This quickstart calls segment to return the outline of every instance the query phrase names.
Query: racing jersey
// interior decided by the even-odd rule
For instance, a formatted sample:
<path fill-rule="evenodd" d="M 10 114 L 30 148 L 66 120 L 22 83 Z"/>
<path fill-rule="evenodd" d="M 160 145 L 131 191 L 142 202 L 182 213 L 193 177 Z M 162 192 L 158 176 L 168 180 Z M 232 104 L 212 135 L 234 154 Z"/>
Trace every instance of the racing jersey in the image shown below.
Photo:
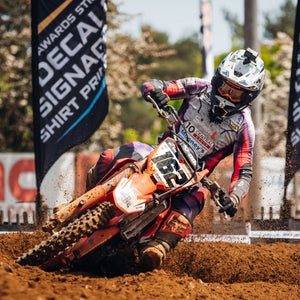
<path fill-rule="evenodd" d="M 248 192 L 252 176 L 252 161 L 255 133 L 253 122 L 251 118 L 251 112 L 248 107 L 231 116 L 227 117 L 219 124 L 211 121 L 209 116 L 209 112 L 211 108 L 211 98 L 210 100 L 211 85 L 209 82 L 199 78 L 192 77 L 177 80 L 165 81 L 153 79 L 143 84 L 141 89 L 143 97 L 146 98 L 150 93 L 152 89 L 161 89 L 173 100 L 184 99 L 184 100 L 179 110 L 179 114 L 187 130 L 190 144 L 194 149 L 200 159 L 205 162 L 206 167 L 211 173 L 220 161 L 229 155 L 233 153 L 234 163 L 229 192 L 235 194 L 240 201 Z M 181 125 L 178 121 L 176 125 L 176 132 L 185 137 L 186 134 Z M 158 143 L 162 139 L 169 135 L 168 131 L 158 138 Z"/>

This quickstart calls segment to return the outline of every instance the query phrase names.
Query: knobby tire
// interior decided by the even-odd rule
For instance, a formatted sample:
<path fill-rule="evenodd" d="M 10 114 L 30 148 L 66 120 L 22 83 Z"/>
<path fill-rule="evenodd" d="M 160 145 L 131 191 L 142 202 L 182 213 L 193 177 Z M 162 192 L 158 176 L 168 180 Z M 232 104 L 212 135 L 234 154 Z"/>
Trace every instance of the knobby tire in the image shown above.
<path fill-rule="evenodd" d="M 43 241 L 32 249 L 17 259 L 16 262 L 23 265 L 39 266 L 55 256 L 61 251 L 70 246 L 84 236 L 89 236 L 110 220 L 115 214 L 114 206 L 108 202 L 104 202 L 92 208 L 84 213 L 78 218 L 64 227 L 59 231 L 51 235 L 48 239 Z"/>

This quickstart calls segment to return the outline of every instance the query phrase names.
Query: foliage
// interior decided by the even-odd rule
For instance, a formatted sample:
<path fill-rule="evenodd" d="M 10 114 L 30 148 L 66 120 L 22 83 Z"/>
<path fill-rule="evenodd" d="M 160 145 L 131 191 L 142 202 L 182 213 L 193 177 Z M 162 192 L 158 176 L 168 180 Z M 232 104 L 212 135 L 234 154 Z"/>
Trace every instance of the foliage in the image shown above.
<path fill-rule="evenodd" d="M 278 31 L 283 32 L 284 32 L 290 36 L 292 38 L 293 38 L 294 30 L 294 26 L 296 11 L 296 7 L 293 2 L 292 0 L 286 0 L 280 7 L 279 12 L 281 12 L 277 15 L 273 13 L 275 12 L 266 13 L 264 17 L 265 17 L 265 32 L 264 34 L 266 38 L 275 39 Z"/>
<path fill-rule="evenodd" d="M 30 49 L 31 43 L 30 20 L 30 1 L 22 0 L 17 2 L 7 0 L 0 3 L 1 14 L 0 19 L 0 33 L 1 37 L 0 58 L 1 65 L 0 76 L 1 81 L 0 92 L 0 108 L 1 126 L 0 137 L 1 151 L 33 151 L 33 117 L 31 101 L 31 54 Z M 122 125 L 120 121 L 121 104 L 124 99 L 140 96 L 140 92 L 136 82 L 142 82 L 149 78 L 143 75 L 145 71 L 152 66 L 153 58 L 167 56 L 174 51 L 168 49 L 168 45 L 158 44 L 153 39 L 152 32 L 145 30 L 137 40 L 129 36 L 120 35 L 117 31 L 121 23 L 120 18 L 124 16 L 118 10 L 116 6 L 112 1 L 108 1 L 108 7 L 107 20 L 108 24 L 107 43 L 108 68 L 106 75 L 108 86 L 109 97 L 111 101 L 110 112 L 105 122 L 90 140 L 79 146 L 78 150 L 91 145 L 100 144 L 102 148 L 119 145 L 123 140 Z M 136 63 L 140 56 L 147 58 L 151 63 Z"/>
<path fill-rule="evenodd" d="M 0 11 L 5 13 L 0 15 L 0 38 L 1 42 L 0 53 L 0 62 L 1 66 L 0 73 L 0 116 L 1 120 L 0 131 L 0 151 L 32 151 L 33 147 L 33 135 L 32 112 L 30 100 L 31 98 L 31 64 L 30 45 L 31 41 L 30 36 L 30 26 L 29 5 L 28 1 L 20 0 L 16 5 L 15 1 L 1 1 L 0 6 Z"/>
<path fill-rule="evenodd" d="M 124 143 L 125 143 L 138 140 L 138 133 L 132 128 L 127 128 L 126 130 L 125 128 L 124 139 Z"/>
<path fill-rule="evenodd" d="M 263 122 L 264 138 L 262 139 L 263 155 L 267 156 L 268 155 L 272 156 L 285 157 L 286 145 L 286 135 L 288 111 L 288 107 L 290 87 L 291 66 L 293 46 L 293 40 L 286 34 L 278 32 L 276 37 L 272 42 L 262 46 L 261 49 L 262 57 L 265 62 L 266 76 L 264 87 L 260 99 L 262 100 L 263 114 Z"/>
<path fill-rule="evenodd" d="M 106 120 L 99 130 L 97 141 L 101 149 L 118 146 L 118 145 L 127 141 L 129 137 L 134 137 L 143 142 L 155 144 L 157 136 L 166 128 L 158 118 L 156 111 L 141 98 L 140 88 L 143 82 L 152 78 L 157 78 L 163 80 L 167 80 L 176 79 L 188 76 L 194 76 L 199 66 L 200 52 L 198 43 L 195 35 L 179 41 L 173 45 L 169 44 L 166 34 L 153 30 L 150 26 L 143 26 L 141 37 L 135 40 L 128 36 L 115 35 L 108 40 L 108 63 L 107 78 L 111 103 L 111 107 L 110 112 Z M 127 129 L 133 129 L 135 134 L 128 134 Z M 179 108 L 180 101 L 173 104 Z M 123 47 L 120 51 L 120 41 Z M 121 108 L 116 110 L 116 105 Z"/>
<path fill-rule="evenodd" d="M 134 140 L 143 140 L 143 138 L 147 140 L 151 140 L 151 142 L 155 144 L 155 138 L 151 139 L 151 130 L 154 125 L 156 120 L 158 119 L 156 113 L 150 104 L 145 103 L 145 101 L 140 98 L 134 98 L 123 101 L 122 105 L 122 109 L 120 117 L 120 121 L 124 128 L 131 129 L 135 131 L 136 135 Z M 124 137 L 123 142 L 128 142 L 128 135 Z"/>
<path fill-rule="evenodd" d="M 238 14 L 234 14 L 230 11 L 226 9 L 222 9 L 224 10 L 222 11 L 225 19 L 228 23 L 231 33 L 232 44 L 233 48 L 237 47 L 240 48 L 242 47 L 244 39 L 244 25 L 239 22 L 239 19 Z"/>
<path fill-rule="evenodd" d="M 158 67 L 148 71 L 147 75 L 152 78 L 158 78 L 162 80 L 169 80 L 176 79 L 184 77 L 193 76 L 198 72 L 199 73 L 200 66 L 199 61 L 201 62 L 201 51 L 200 53 L 198 38 L 196 34 L 192 34 L 192 35 L 178 41 L 172 45 L 169 44 L 169 48 L 173 50 L 173 55 L 169 57 L 162 57 L 158 58 L 154 61 Z"/>
<path fill-rule="evenodd" d="M 156 117 L 154 110 L 148 112 L 150 117 L 145 118 L 145 101 L 141 101 L 140 85 L 151 77 L 146 75 L 152 67 L 156 67 L 156 60 L 159 58 L 168 57 L 175 52 L 169 48 L 169 44 L 159 44 L 156 42 L 158 34 L 150 28 L 144 27 L 140 38 L 134 39 L 129 36 L 121 35 L 117 32 L 112 31 L 108 34 L 107 41 L 107 50 L 108 66 L 106 75 L 108 86 L 108 91 L 111 105 L 108 116 L 96 134 L 91 138 L 90 142 L 97 142 L 100 150 L 110 147 L 114 147 L 118 146 L 127 140 L 126 129 L 131 128 L 135 130 L 139 128 L 138 132 L 139 134 L 138 139 L 143 140 L 141 128 L 150 128 L 152 124 L 152 120 Z M 128 127 L 128 117 L 126 110 L 130 109 L 130 119 L 135 121 L 134 127 Z M 145 120 L 148 121 L 145 125 Z"/>
<path fill-rule="evenodd" d="M 291 37 L 293 37 L 295 16 L 296 8 L 292 0 L 286 0 L 280 7 L 278 15 L 274 14 L 274 11 L 264 14 L 264 37 L 270 39 L 275 39 L 278 32 L 283 32 L 287 34 Z M 239 22 L 238 14 L 234 14 L 229 10 L 223 8 L 223 14 L 226 21 L 227 21 L 230 28 L 232 39 L 232 44 L 233 48 L 238 47 L 243 47 L 244 35 L 244 24 Z"/>
<path fill-rule="evenodd" d="M 285 70 L 284 66 L 280 64 L 276 58 L 281 49 L 281 45 L 279 44 L 275 44 L 273 45 L 262 45 L 261 50 L 260 48 L 261 54 L 261 56 L 263 60 L 265 65 L 265 69 L 269 71 L 270 73 L 270 78 L 272 81 L 284 70 Z"/>

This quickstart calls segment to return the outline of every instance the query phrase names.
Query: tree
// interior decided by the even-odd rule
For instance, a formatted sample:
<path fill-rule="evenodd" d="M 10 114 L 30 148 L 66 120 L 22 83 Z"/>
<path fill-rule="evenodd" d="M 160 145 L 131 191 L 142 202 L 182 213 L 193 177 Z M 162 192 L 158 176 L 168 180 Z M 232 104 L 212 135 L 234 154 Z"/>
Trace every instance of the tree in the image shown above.
<path fill-rule="evenodd" d="M 153 57 L 141 53 L 137 62 L 138 65 L 151 66 L 151 68 L 139 68 L 139 72 L 142 79 L 156 78 L 164 80 L 168 80 L 194 76 L 200 74 L 201 56 L 197 35 L 195 34 L 178 41 L 174 44 L 170 44 L 165 33 L 155 31 L 149 26 L 143 26 L 142 32 L 148 32 L 158 47 L 166 48 L 167 55 Z M 124 129 L 130 128 L 123 137 L 123 142 L 127 142 L 134 137 L 139 140 L 146 143 L 155 144 L 158 135 L 166 129 L 164 122 L 161 122 L 157 115 L 156 111 L 152 107 L 152 105 L 147 105 L 139 92 L 139 97 L 133 97 L 122 102 L 120 120 Z M 179 108 L 181 101 L 175 101 L 171 103 L 177 108 Z M 136 83 L 139 88 L 143 82 L 138 79 Z"/>
<path fill-rule="evenodd" d="M 231 13 L 229 10 L 223 9 L 223 14 L 226 21 L 228 22 L 229 26 L 231 32 L 232 42 L 233 47 L 241 47 L 242 44 L 243 46 L 244 36 L 244 26 L 241 22 L 240 24 L 238 16 L 239 15 Z"/>
<path fill-rule="evenodd" d="M 141 96 L 140 89 L 141 83 L 151 78 L 145 74 L 150 70 L 156 66 L 156 58 L 168 57 L 175 52 L 169 48 L 169 44 L 159 43 L 156 42 L 158 36 L 157 32 L 148 27 L 143 27 L 140 38 L 135 39 L 129 36 L 119 34 L 116 29 L 108 32 L 107 41 L 107 54 L 108 66 L 106 75 L 110 102 L 110 107 L 109 114 L 99 130 L 96 133 L 88 142 L 99 146 L 97 150 L 102 150 L 109 147 L 115 147 L 126 141 L 124 137 L 124 133 L 127 128 L 124 116 L 128 118 L 126 114 L 125 103 L 132 102 L 131 107 L 141 107 L 140 111 L 134 110 L 135 114 L 131 114 L 130 118 L 135 120 L 136 128 L 142 128 L 139 123 L 142 120 L 141 115 L 145 115 L 145 109 L 138 105 L 134 105 L 134 103 L 141 100 Z M 148 118 L 149 122 L 147 128 L 151 126 L 155 117 L 155 112 L 153 109 Z M 117 8 L 115 7 L 114 13 L 117 14 Z M 80 147 L 86 147 L 87 143 Z M 110 13 L 107 17 L 111 18 Z"/>
<path fill-rule="evenodd" d="M 196 73 L 200 74 L 201 60 L 201 53 L 199 47 L 199 43 L 197 34 L 192 34 L 192 35 L 180 40 L 173 44 L 168 44 L 168 49 L 170 49 L 170 56 L 166 57 L 158 57 L 151 63 L 155 63 L 155 67 L 147 71 L 147 75 L 152 78 L 158 78 L 163 80 L 167 80 L 185 77 L 191 76 L 195 76 Z"/>
<path fill-rule="evenodd" d="M 286 147 L 286 131 L 287 127 L 289 92 L 290 84 L 291 68 L 293 45 L 293 41 L 286 33 L 278 33 L 275 39 L 271 43 L 269 42 L 261 47 L 261 52 L 262 58 L 265 62 L 266 76 L 264 87 L 261 94 L 263 109 L 263 127 L 264 137 L 262 141 L 263 151 L 263 156 L 270 156 L 285 157 Z"/>
<path fill-rule="evenodd" d="M 16 3 L 15 1 L 1 1 L 0 6 L 1 15 L 0 16 L 0 39 L 1 43 L 0 52 L 0 62 L 1 66 L 0 73 L 0 116 L 1 120 L 0 131 L 0 151 L 32 151 L 33 147 L 33 130 L 31 100 L 31 56 L 30 52 L 31 40 L 29 6 L 28 0 L 21 0 Z"/>
<path fill-rule="evenodd" d="M 280 7 L 278 16 L 273 12 L 264 14 L 264 37 L 272 40 L 276 38 L 277 32 L 283 32 L 287 34 L 292 38 L 294 33 L 294 23 L 295 19 L 296 7 L 292 0 L 286 0 Z M 239 22 L 238 14 L 234 14 L 229 10 L 223 8 L 223 14 L 225 19 L 228 23 L 230 28 L 232 39 L 233 48 L 238 47 L 242 47 L 244 38 L 243 23 Z"/>
<path fill-rule="evenodd" d="M 293 38 L 294 32 L 294 24 L 296 12 L 296 7 L 293 2 L 292 0 L 286 0 L 280 7 L 279 14 L 274 16 L 274 12 L 270 13 L 267 13 L 264 15 L 265 19 L 265 30 L 264 35 L 266 38 L 275 39 L 277 34 L 277 32 L 284 32 L 290 36 L 292 38 Z"/>

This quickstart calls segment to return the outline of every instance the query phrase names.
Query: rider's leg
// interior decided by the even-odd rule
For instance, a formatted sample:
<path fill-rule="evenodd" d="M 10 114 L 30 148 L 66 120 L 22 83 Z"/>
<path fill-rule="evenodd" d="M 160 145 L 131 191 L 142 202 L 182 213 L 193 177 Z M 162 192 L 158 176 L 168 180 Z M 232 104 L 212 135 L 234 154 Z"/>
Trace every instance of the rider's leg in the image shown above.
<path fill-rule="evenodd" d="M 118 159 L 127 158 L 131 158 L 136 160 L 140 160 L 150 153 L 153 149 L 152 147 L 146 144 L 136 141 L 134 142 L 127 143 L 119 147 L 112 149 L 108 149 L 101 154 L 96 164 L 89 170 L 87 174 L 86 185 L 86 190 L 89 190 L 95 186 L 105 175 L 114 165 Z"/>
<path fill-rule="evenodd" d="M 172 207 L 170 212 L 165 219 L 162 225 L 155 236 L 155 238 L 144 246 L 140 252 L 140 265 L 145 270 L 151 270 L 160 268 L 169 250 L 175 247 L 181 239 L 186 237 L 191 232 L 194 219 L 200 213 L 204 206 L 205 200 L 208 194 L 208 190 L 203 187 L 192 190 L 194 191 L 181 197 L 173 200 Z"/>

